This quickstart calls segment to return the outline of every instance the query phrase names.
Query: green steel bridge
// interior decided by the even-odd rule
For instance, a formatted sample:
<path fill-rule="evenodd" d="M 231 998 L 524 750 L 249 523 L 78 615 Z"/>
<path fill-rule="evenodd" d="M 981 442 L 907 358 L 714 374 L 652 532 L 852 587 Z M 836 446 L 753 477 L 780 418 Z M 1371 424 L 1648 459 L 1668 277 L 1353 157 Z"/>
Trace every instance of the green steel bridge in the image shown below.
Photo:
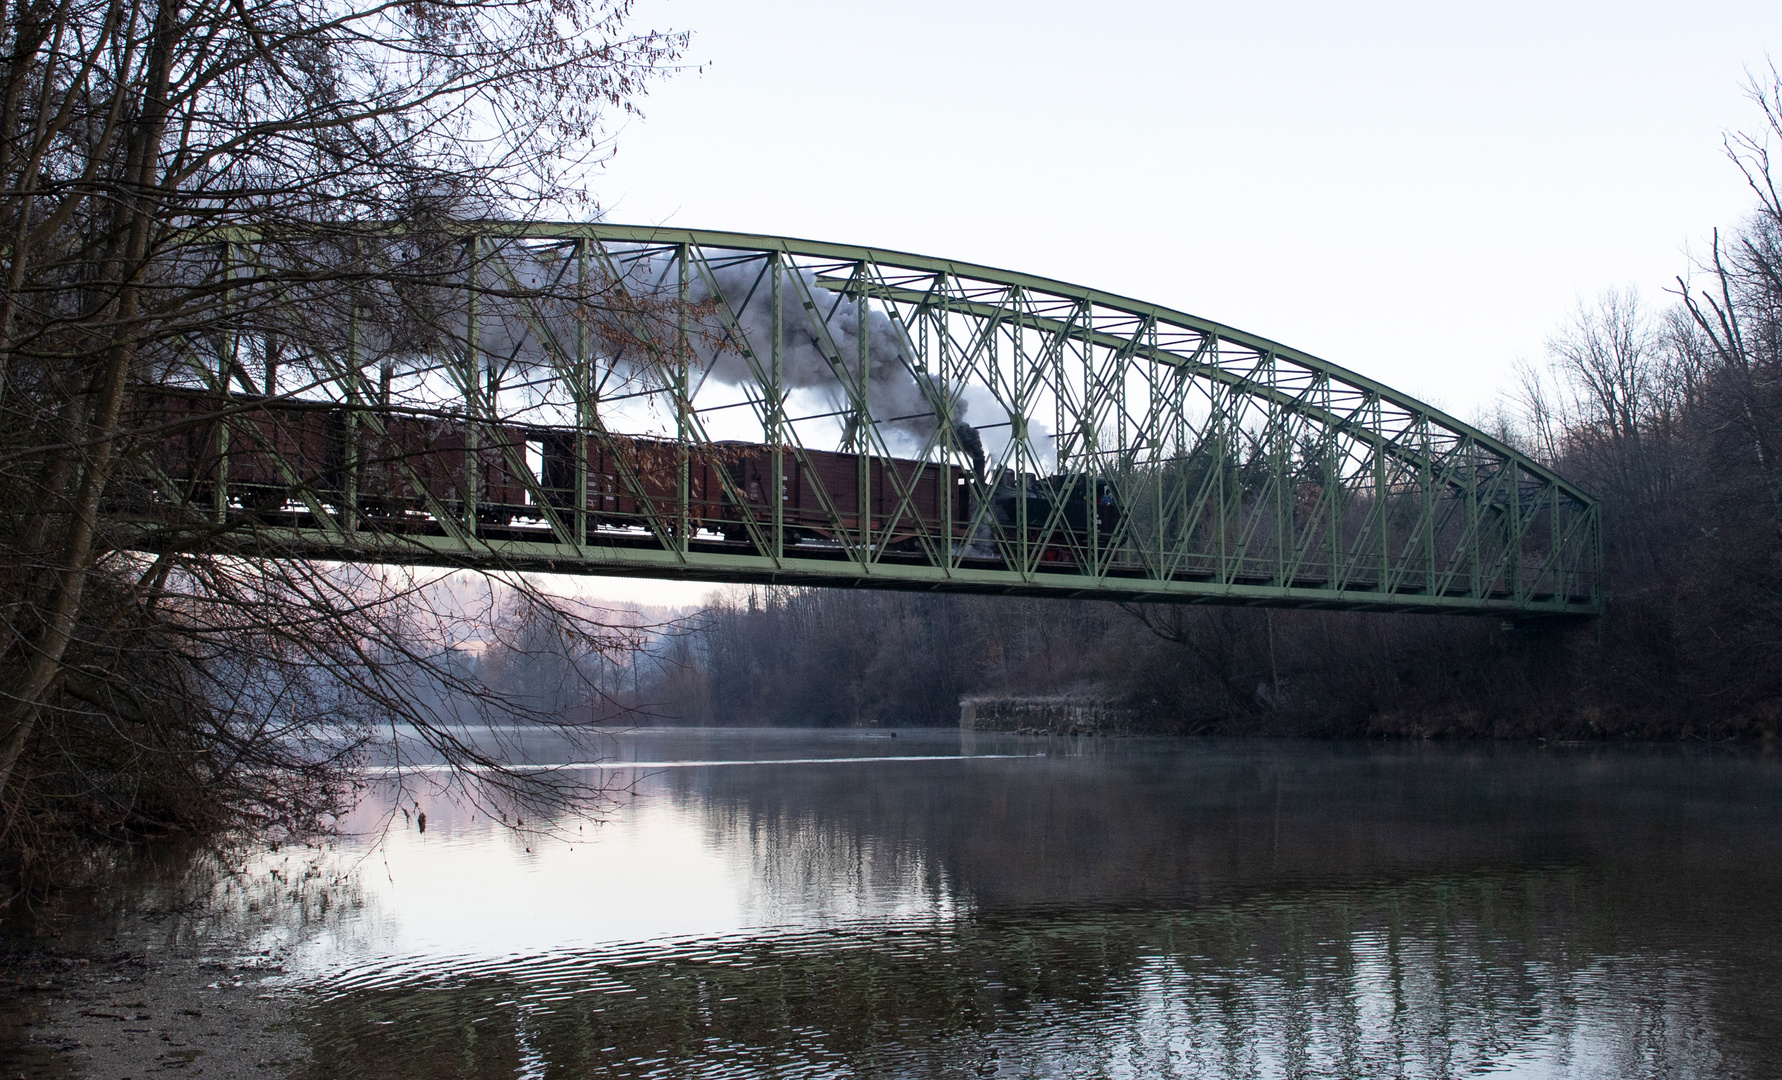
<path fill-rule="evenodd" d="M 132 470 L 114 508 L 145 550 L 197 542 L 247 555 L 711 581 L 1526 617 L 1599 614 L 1603 601 L 1600 510 L 1592 496 L 1514 448 L 1390 387 L 1292 348 L 1183 312 L 1049 279 L 938 258 L 773 236 L 635 226 L 487 223 L 454 234 L 437 277 L 407 289 L 367 273 L 364 285 L 295 310 L 248 302 L 250 280 L 274 279 L 271 256 L 249 236 L 212 246 L 241 287 L 237 318 L 191 345 L 162 381 L 137 390 Z"/>

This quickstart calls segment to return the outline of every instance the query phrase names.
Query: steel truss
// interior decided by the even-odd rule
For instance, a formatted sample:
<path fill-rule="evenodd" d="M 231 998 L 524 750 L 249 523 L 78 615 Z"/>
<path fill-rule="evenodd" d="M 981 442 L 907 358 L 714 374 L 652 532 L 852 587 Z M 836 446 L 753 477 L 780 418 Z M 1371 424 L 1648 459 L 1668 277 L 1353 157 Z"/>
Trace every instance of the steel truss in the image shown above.
<path fill-rule="evenodd" d="M 135 503 L 142 547 L 188 542 L 196 529 L 247 554 L 738 582 L 1517 616 L 1599 614 L 1603 599 L 1599 505 L 1587 493 L 1511 447 L 1391 388 L 1297 350 L 1181 312 L 1039 277 L 924 256 L 768 236 L 630 225 L 484 225 L 462 237 L 468 270 L 428 361 L 393 374 L 353 311 L 340 344 L 306 354 L 313 376 L 294 387 L 280 381 L 270 344 L 258 396 L 231 387 L 251 329 L 194 356 L 197 385 L 217 406 L 179 464 L 144 456 L 151 494 Z M 341 450 L 323 467 L 268 432 L 268 402 L 333 412 Z M 455 424 L 458 477 L 442 483 L 439 461 L 377 450 L 400 426 Z M 280 491 L 266 498 L 243 479 L 248 445 L 261 472 L 275 467 Z M 792 346 L 820 355 L 826 381 L 788 371 Z M 409 506 L 384 512 L 370 493 L 382 483 L 412 494 Z M 922 402 L 915 412 L 889 416 L 884 386 Z M 245 238 L 228 257 L 251 265 L 254 245 Z M 496 466 L 512 491 L 493 493 Z"/>

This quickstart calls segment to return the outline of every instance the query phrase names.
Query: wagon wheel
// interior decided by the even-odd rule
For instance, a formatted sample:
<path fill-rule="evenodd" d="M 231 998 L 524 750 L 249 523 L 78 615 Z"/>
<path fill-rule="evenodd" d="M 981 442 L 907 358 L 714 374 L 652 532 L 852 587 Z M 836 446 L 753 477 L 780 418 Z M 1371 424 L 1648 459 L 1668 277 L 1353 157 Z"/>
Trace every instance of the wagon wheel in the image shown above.
<path fill-rule="evenodd" d="M 255 485 L 242 491 L 240 495 L 241 502 L 246 509 L 257 512 L 265 512 L 277 510 L 283 507 L 288 499 L 287 493 L 281 489 Z"/>
<path fill-rule="evenodd" d="M 781 529 L 781 545 L 783 549 L 790 549 L 799 543 L 806 536 L 801 530 L 788 526 Z M 771 529 L 764 529 L 764 539 L 771 534 Z M 770 554 L 770 551 L 762 550 L 761 554 Z"/>

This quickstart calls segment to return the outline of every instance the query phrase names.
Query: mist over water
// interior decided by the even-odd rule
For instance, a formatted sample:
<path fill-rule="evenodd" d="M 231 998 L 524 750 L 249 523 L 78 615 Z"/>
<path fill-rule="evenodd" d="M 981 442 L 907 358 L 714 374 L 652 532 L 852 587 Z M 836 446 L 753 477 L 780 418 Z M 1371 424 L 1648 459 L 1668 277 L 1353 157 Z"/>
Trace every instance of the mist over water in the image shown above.
<path fill-rule="evenodd" d="M 612 737 L 610 756 L 644 766 L 588 771 L 589 780 L 635 785 L 600 822 L 562 818 L 518 834 L 466 807 L 373 791 L 345 826 L 362 834 L 323 853 L 286 848 L 220 886 L 211 933 L 237 933 L 283 957 L 286 981 L 314 992 L 300 1020 L 315 1043 L 315 1077 L 1214 1076 L 1768 1076 L 1781 1060 L 1782 936 L 1773 914 L 1782 875 L 1782 769 L 1770 755 L 1679 750 L 1022 738 L 940 732 L 708 731 L 643 732 Z"/>

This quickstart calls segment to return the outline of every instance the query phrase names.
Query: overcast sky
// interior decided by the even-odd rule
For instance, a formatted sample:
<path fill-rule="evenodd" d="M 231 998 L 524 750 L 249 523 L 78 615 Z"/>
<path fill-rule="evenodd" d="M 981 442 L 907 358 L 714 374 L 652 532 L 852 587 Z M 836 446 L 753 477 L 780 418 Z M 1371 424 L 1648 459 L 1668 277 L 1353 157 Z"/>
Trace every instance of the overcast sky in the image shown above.
<path fill-rule="evenodd" d="M 880 246 L 1036 273 L 1164 304 L 1276 339 L 1387 383 L 1469 419 L 1492 406 L 1518 358 L 1542 359 L 1544 340 L 1581 297 L 1632 284 L 1656 307 L 1716 227 L 1737 226 L 1753 200 L 1721 147 L 1724 135 L 1760 123 L 1744 86 L 1782 52 L 1782 3 L 1078 3 L 640 0 L 634 25 L 692 30 L 691 61 L 706 66 L 659 85 L 644 103 L 647 116 L 616 131 L 617 153 L 595 183 L 610 221 L 763 232 Z M 652 603 L 683 593 L 653 582 Z"/>

